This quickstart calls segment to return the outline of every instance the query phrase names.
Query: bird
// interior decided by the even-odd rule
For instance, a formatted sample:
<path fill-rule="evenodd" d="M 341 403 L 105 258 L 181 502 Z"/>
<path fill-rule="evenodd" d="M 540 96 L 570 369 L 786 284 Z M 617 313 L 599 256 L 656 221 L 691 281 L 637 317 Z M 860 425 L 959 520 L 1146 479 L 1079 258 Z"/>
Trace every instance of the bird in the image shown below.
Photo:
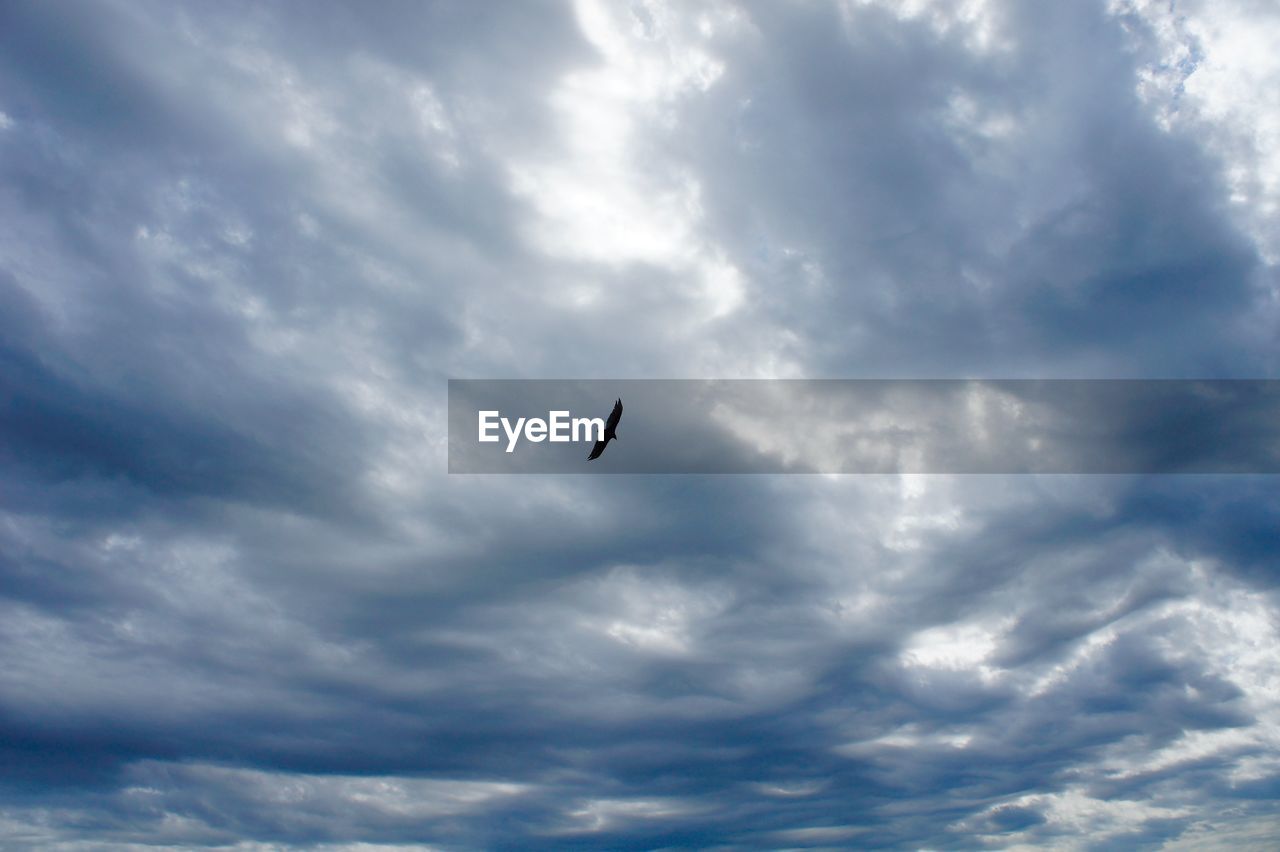
<path fill-rule="evenodd" d="M 595 442 L 588 459 L 593 460 L 599 457 L 604 451 L 609 441 L 617 438 L 616 429 L 623 411 L 622 399 L 618 398 L 606 422 L 603 439 Z"/>

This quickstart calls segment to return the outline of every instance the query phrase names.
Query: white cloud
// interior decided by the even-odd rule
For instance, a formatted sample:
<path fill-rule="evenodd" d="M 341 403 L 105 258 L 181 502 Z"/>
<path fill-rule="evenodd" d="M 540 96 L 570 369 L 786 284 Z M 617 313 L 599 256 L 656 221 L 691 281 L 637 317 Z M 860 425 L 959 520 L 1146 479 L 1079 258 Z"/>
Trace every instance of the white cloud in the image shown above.
<path fill-rule="evenodd" d="M 711 88 L 723 68 L 701 46 L 709 19 L 694 33 L 683 29 L 677 14 L 654 3 L 630 9 L 590 0 L 580 0 L 574 6 L 584 34 L 599 53 L 599 64 L 566 74 L 549 100 L 560 123 L 557 147 L 517 158 L 510 165 L 515 190 L 531 200 L 540 217 L 528 225 L 532 241 L 552 256 L 614 266 L 641 263 L 654 265 L 693 284 L 694 307 L 709 320 L 732 312 L 742 301 L 741 273 L 725 257 L 724 252 L 699 235 L 701 211 L 698 180 L 685 169 L 654 161 L 645 133 L 673 121 L 673 105 L 682 98 Z M 578 285 L 571 304 L 588 305 L 607 295 L 606 283 Z"/>
<path fill-rule="evenodd" d="M 1209 150 L 1221 159 L 1230 190 L 1230 199 L 1270 264 L 1280 263 L 1280 239 L 1270 225 L 1280 211 L 1280 58 L 1273 46 L 1280 40 L 1280 9 L 1273 4 L 1251 0 L 1225 0 L 1166 3 L 1153 0 L 1118 0 L 1111 5 L 1116 12 L 1136 15 L 1155 31 L 1158 56 L 1143 69 L 1141 93 L 1155 103 L 1165 126 L 1207 140 Z"/>

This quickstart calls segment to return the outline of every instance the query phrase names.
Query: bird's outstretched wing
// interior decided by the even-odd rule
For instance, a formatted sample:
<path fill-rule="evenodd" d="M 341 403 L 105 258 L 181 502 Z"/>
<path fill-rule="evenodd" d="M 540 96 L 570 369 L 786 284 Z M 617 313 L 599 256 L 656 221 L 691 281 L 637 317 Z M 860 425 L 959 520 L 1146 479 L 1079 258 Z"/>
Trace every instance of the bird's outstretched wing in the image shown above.
<path fill-rule="evenodd" d="M 616 438 L 615 431 L 622 414 L 623 406 L 619 397 L 616 402 L 606 422 L 603 440 L 596 441 L 587 460 L 593 460 L 599 457 L 604 451 L 609 441 Z"/>

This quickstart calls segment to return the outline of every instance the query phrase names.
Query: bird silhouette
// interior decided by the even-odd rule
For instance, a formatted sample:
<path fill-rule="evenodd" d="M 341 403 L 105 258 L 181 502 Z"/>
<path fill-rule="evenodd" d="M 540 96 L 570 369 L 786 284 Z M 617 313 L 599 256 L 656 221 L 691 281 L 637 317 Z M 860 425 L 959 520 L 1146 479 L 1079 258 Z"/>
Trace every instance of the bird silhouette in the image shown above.
<path fill-rule="evenodd" d="M 599 457 L 604 451 L 609 441 L 616 439 L 616 428 L 620 420 L 623 410 L 623 405 L 620 398 L 616 402 L 606 422 L 603 439 L 596 441 L 587 460 L 593 460 Z"/>

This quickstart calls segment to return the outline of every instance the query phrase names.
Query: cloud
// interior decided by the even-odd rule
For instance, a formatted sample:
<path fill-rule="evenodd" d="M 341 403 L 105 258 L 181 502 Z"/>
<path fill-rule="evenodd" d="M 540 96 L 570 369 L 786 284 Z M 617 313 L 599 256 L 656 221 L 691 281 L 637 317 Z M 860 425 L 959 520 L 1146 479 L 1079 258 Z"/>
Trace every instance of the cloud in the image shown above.
<path fill-rule="evenodd" d="M 1242 144 L 1265 105 L 1225 82 L 1271 71 L 1231 47 L 1271 18 L 1237 5 L 1225 20 L 1192 6 L 1181 19 L 1149 5 L 879 4 L 578 4 L 13 6 L 0 10 L 0 458 L 1 834 L 7 844 L 54 847 L 420 845 L 448 848 L 932 847 L 1267 844 L 1277 764 L 1275 490 L 1265 476 L 466 477 L 446 475 L 446 378 L 948 377 L 1274 377 L 1274 252 L 1266 237 L 1266 144 Z"/>

